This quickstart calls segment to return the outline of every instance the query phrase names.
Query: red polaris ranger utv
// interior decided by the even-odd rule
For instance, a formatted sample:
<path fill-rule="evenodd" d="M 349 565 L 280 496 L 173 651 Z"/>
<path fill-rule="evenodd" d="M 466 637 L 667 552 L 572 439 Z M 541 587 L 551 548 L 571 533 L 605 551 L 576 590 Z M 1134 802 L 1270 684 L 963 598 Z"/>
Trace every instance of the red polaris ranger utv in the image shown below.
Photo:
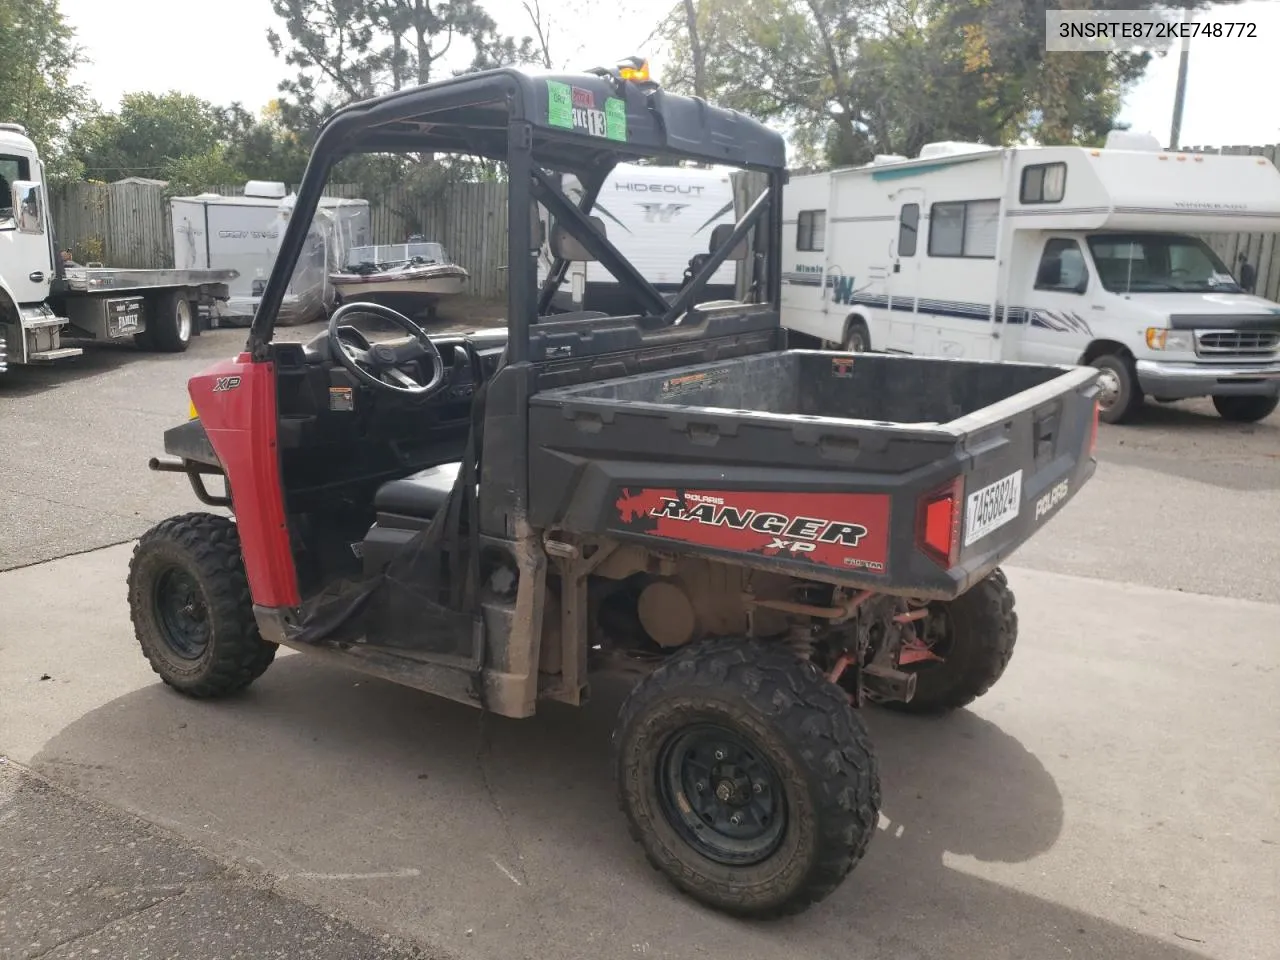
<path fill-rule="evenodd" d="M 477 73 L 347 106 L 321 132 L 244 351 L 189 381 L 195 418 L 164 433 L 165 453 L 151 467 L 187 473 L 198 498 L 235 514 L 192 513 L 164 521 L 140 538 L 129 571 L 129 595 L 138 642 L 163 681 L 196 698 L 233 694 L 265 672 L 279 644 L 509 717 L 531 717 L 542 700 L 583 703 L 592 671 L 626 660 L 643 676 L 623 706 L 614 737 L 618 791 L 632 831 L 653 864 L 689 895 L 737 915 L 774 916 L 798 911 L 832 893 L 863 853 L 877 825 L 880 792 L 876 761 L 857 708 L 869 701 L 916 712 L 959 708 L 986 692 L 1005 670 L 1016 638 L 1013 598 L 997 565 L 1060 510 L 1095 471 L 1096 370 L 789 349 L 779 318 L 783 188 L 787 178 L 783 137 L 741 114 L 667 93 L 629 67 L 576 74 Z M 435 336 L 385 306 L 350 303 L 333 312 L 327 332 L 306 343 L 272 342 L 276 316 L 333 163 L 358 152 L 466 153 L 504 164 L 507 181 L 507 329 Z M 732 165 L 761 188 L 736 222 L 716 227 L 677 291 L 661 291 L 616 249 L 592 204 L 615 163 L 652 159 Z M 632 297 L 628 315 L 550 311 L 571 262 L 600 263 Z M 741 301 L 704 301 L 700 292 L 725 261 L 736 261 Z M 572 174 L 585 189 L 577 204 L 566 199 L 559 176 Z M 545 242 L 553 263 L 539 288 L 536 259 Z"/>

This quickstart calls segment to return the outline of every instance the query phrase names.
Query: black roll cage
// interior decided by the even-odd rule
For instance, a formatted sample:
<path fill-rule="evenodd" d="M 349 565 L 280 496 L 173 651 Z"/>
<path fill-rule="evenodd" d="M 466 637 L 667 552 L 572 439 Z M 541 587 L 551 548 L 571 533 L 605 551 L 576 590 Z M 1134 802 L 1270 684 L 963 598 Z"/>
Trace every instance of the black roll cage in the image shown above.
<path fill-rule="evenodd" d="M 348 105 L 325 124 L 312 151 L 280 249 L 251 326 L 245 349 L 255 361 L 267 361 L 275 321 L 332 167 L 344 157 L 368 153 L 453 152 L 506 162 L 508 177 L 508 364 L 529 360 L 531 326 L 546 311 L 570 264 L 557 257 L 541 290 L 537 289 L 533 201 L 537 201 L 620 282 L 635 294 L 646 311 L 669 325 L 686 311 L 720 265 L 752 230 L 777 263 L 781 230 L 781 189 L 786 180 L 785 152 L 779 135 L 736 113 L 711 107 L 701 100 L 672 96 L 650 84 L 623 80 L 618 70 L 598 70 L 589 74 L 533 76 L 523 71 L 499 68 Z M 622 160 L 673 158 L 731 165 L 769 174 L 768 186 L 671 303 L 591 224 L 588 215 L 608 173 Z M 637 129 L 636 137 L 622 142 L 551 127 L 534 119 L 538 104 L 533 85 L 541 79 L 593 85 L 625 100 L 627 122 Z M 585 187 L 581 204 L 571 202 L 547 172 L 547 168 L 574 174 Z M 777 307 L 782 285 L 777 267 L 766 271 L 765 300 Z"/>

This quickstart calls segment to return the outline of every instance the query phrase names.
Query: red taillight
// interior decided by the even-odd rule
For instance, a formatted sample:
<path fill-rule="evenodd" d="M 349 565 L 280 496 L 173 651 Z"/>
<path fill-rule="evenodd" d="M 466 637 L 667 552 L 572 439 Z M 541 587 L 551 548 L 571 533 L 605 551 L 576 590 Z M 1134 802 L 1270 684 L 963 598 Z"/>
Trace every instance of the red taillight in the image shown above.
<path fill-rule="evenodd" d="M 916 540 L 918 548 L 946 569 L 953 567 L 958 562 L 962 508 L 962 479 L 958 477 L 945 487 L 922 497 L 918 507 Z"/>
<path fill-rule="evenodd" d="M 1093 415 L 1089 448 L 1089 454 L 1091 458 L 1096 458 L 1096 453 L 1099 423 L 1100 403 L 1098 399 L 1095 399 L 1093 407 Z"/>

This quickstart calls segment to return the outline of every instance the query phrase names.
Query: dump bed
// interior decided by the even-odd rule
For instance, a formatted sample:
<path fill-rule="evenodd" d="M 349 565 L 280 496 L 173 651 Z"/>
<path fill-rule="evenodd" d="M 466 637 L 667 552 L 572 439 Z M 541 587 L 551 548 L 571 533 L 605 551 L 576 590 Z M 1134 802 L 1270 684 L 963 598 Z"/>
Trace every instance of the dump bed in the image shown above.
<path fill-rule="evenodd" d="M 530 400 L 531 523 L 540 528 L 612 536 L 884 592 L 949 598 L 965 591 L 1058 513 L 1095 471 L 1096 373 L 1092 368 L 789 350 L 539 392 Z"/>

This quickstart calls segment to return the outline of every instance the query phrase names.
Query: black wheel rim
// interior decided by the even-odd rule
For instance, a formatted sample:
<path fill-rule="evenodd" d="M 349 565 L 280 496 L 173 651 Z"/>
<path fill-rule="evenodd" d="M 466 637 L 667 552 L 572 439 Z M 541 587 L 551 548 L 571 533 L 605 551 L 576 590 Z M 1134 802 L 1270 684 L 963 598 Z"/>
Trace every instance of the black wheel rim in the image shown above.
<path fill-rule="evenodd" d="M 732 866 L 748 866 L 766 860 L 779 847 L 786 829 L 786 805 L 783 784 L 762 750 L 741 735 L 717 724 L 704 723 L 685 728 L 669 737 L 660 754 L 657 770 L 660 804 L 664 817 L 689 845 L 713 861 Z"/>
<path fill-rule="evenodd" d="M 169 567 L 156 578 L 153 599 L 155 613 L 163 638 L 172 651 L 182 659 L 197 660 L 203 655 L 209 644 L 209 624 L 207 607 L 203 595 L 194 577 L 182 568 Z"/>

